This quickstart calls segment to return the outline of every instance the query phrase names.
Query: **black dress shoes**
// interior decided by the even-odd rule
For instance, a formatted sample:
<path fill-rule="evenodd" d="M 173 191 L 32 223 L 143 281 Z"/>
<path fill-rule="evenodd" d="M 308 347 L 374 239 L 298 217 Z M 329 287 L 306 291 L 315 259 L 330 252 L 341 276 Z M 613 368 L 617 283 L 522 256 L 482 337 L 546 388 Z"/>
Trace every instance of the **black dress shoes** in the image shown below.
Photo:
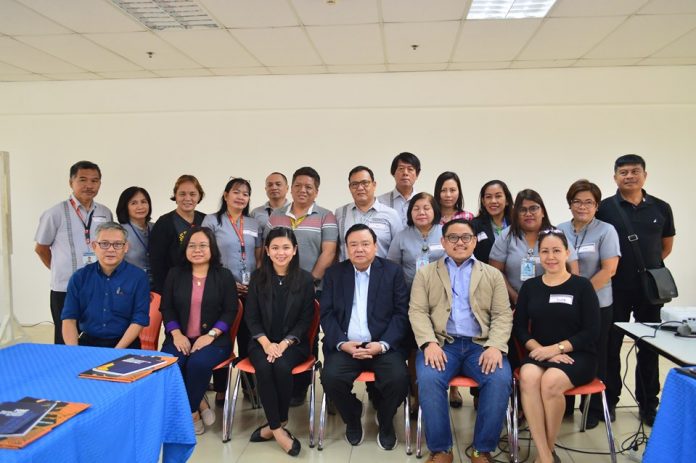
<path fill-rule="evenodd" d="M 300 453 L 301 447 L 300 441 L 291 434 L 287 429 L 283 428 L 284 430 L 287 434 L 292 440 L 293 441 L 292 446 L 287 452 L 287 454 L 294 457 L 298 455 Z"/>
<path fill-rule="evenodd" d="M 657 412 L 655 408 L 649 407 L 651 408 L 640 409 L 639 413 L 641 421 L 648 426 L 653 427 Z"/>
<path fill-rule="evenodd" d="M 264 438 L 261 434 L 261 430 L 265 427 L 269 426 L 268 422 L 264 424 L 255 429 L 252 434 L 250 438 L 250 442 L 266 442 L 272 439 L 272 437 L 270 438 Z"/>

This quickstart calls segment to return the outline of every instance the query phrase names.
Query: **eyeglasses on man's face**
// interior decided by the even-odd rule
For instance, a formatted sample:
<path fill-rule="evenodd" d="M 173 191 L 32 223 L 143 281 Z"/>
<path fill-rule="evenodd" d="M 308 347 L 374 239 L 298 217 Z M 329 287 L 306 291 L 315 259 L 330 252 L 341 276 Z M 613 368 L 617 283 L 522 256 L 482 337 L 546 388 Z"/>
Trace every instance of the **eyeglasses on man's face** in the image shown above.
<path fill-rule="evenodd" d="M 101 250 L 108 250 L 111 246 L 115 250 L 119 250 L 123 249 L 126 243 L 122 241 L 113 242 L 105 241 L 98 241 L 97 244 Z"/>
<path fill-rule="evenodd" d="M 349 188 L 355 190 L 356 190 L 362 187 L 363 189 L 367 189 L 372 183 L 372 181 L 368 180 L 365 180 L 361 181 L 354 181 L 349 183 Z"/>
<path fill-rule="evenodd" d="M 449 243 L 454 244 L 461 240 L 464 244 L 466 244 L 470 243 L 473 239 L 474 235 L 473 235 L 469 233 L 465 233 L 463 234 L 448 234 L 444 237 Z"/>

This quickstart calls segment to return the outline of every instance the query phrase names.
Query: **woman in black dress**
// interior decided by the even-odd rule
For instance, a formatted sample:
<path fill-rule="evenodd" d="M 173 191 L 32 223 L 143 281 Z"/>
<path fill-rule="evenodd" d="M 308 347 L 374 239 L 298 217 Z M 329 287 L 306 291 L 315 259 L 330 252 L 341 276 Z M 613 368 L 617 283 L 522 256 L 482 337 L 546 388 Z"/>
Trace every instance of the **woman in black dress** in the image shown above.
<path fill-rule="evenodd" d="M 310 348 L 307 333 L 313 319 L 315 294 L 312 274 L 300 269 L 296 236 L 290 228 L 272 228 L 265 239 L 265 254 L 261 267 L 252 274 L 247 296 L 244 318 L 250 331 L 249 358 L 256 371 L 258 391 L 267 421 L 252 433 L 250 442 L 262 442 L 274 439 L 288 455 L 297 456 L 300 450 L 300 442 L 284 427 L 287 423 L 289 406 L 293 387 L 292 369 L 307 359 L 310 353 Z"/>
<path fill-rule="evenodd" d="M 589 280 L 569 273 L 565 266 L 570 253 L 566 237 L 562 231 L 553 228 L 540 231 L 538 241 L 540 260 L 545 274 L 526 281 L 520 289 L 514 320 L 514 334 L 529 353 L 520 370 L 520 387 L 523 408 L 538 455 L 537 462 L 548 463 L 559 461 L 554 452 L 555 442 L 565 409 L 564 391 L 591 382 L 596 375 L 597 365 L 596 345 L 599 334 L 599 303 L 595 292 Z"/>

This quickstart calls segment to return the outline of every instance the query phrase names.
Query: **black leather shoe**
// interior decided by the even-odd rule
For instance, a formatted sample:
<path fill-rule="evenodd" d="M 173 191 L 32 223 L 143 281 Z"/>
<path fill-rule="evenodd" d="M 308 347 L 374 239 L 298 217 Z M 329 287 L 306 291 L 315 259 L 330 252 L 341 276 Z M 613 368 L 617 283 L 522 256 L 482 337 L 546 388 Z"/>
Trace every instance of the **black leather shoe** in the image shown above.
<path fill-rule="evenodd" d="M 293 441 L 292 446 L 287 452 L 287 454 L 294 457 L 296 456 L 300 453 L 301 447 L 300 441 L 293 436 L 288 430 L 284 428 L 284 430 L 287 434 L 292 440 Z"/>
<path fill-rule="evenodd" d="M 609 407 L 609 413 L 612 424 L 616 419 L 616 412 L 614 407 Z M 604 415 L 603 413 L 599 415 L 599 420 L 601 421 L 605 421 Z"/>
<path fill-rule="evenodd" d="M 297 407 L 302 405 L 305 403 L 306 395 L 299 395 L 297 396 L 292 396 L 290 400 L 289 405 L 291 407 Z"/>
<path fill-rule="evenodd" d="M 648 426 L 653 427 L 657 412 L 655 408 L 647 408 L 645 409 L 640 409 L 639 414 L 642 422 Z"/>
<path fill-rule="evenodd" d="M 592 429 L 598 426 L 599 422 L 599 418 L 593 413 L 589 412 L 587 417 L 586 424 L 586 429 Z"/>
<path fill-rule="evenodd" d="M 353 446 L 357 446 L 361 444 L 363 440 L 364 435 L 361 423 L 357 422 L 358 423 L 346 425 L 346 429 L 345 438 L 349 444 Z"/>
<path fill-rule="evenodd" d="M 380 448 L 384 450 L 393 450 L 397 444 L 397 440 L 395 431 L 393 425 L 385 423 L 385 425 L 380 427 L 377 437 L 377 443 Z"/>
<path fill-rule="evenodd" d="M 250 440 L 250 442 L 266 442 L 272 439 L 273 438 L 265 438 L 261 435 L 261 431 L 264 427 L 268 427 L 269 425 L 268 423 L 264 423 L 264 424 L 255 429 L 251 435 Z"/>

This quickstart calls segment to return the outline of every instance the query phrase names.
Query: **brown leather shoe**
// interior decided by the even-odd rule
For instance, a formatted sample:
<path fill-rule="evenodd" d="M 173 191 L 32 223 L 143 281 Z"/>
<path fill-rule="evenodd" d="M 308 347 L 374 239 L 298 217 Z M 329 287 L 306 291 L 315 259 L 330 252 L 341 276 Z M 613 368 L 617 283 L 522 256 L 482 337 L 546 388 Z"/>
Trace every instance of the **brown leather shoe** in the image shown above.
<path fill-rule="evenodd" d="M 494 463 L 494 460 L 491 455 L 490 452 L 480 452 L 474 451 L 472 454 L 471 458 L 471 462 L 474 463 Z"/>
<path fill-rule="evenodd" d="M 431 453 L 429 458 L 426 463 L 453 463 L 453 454 L 451 450 L 448 452 L 437 452 Z"/>

